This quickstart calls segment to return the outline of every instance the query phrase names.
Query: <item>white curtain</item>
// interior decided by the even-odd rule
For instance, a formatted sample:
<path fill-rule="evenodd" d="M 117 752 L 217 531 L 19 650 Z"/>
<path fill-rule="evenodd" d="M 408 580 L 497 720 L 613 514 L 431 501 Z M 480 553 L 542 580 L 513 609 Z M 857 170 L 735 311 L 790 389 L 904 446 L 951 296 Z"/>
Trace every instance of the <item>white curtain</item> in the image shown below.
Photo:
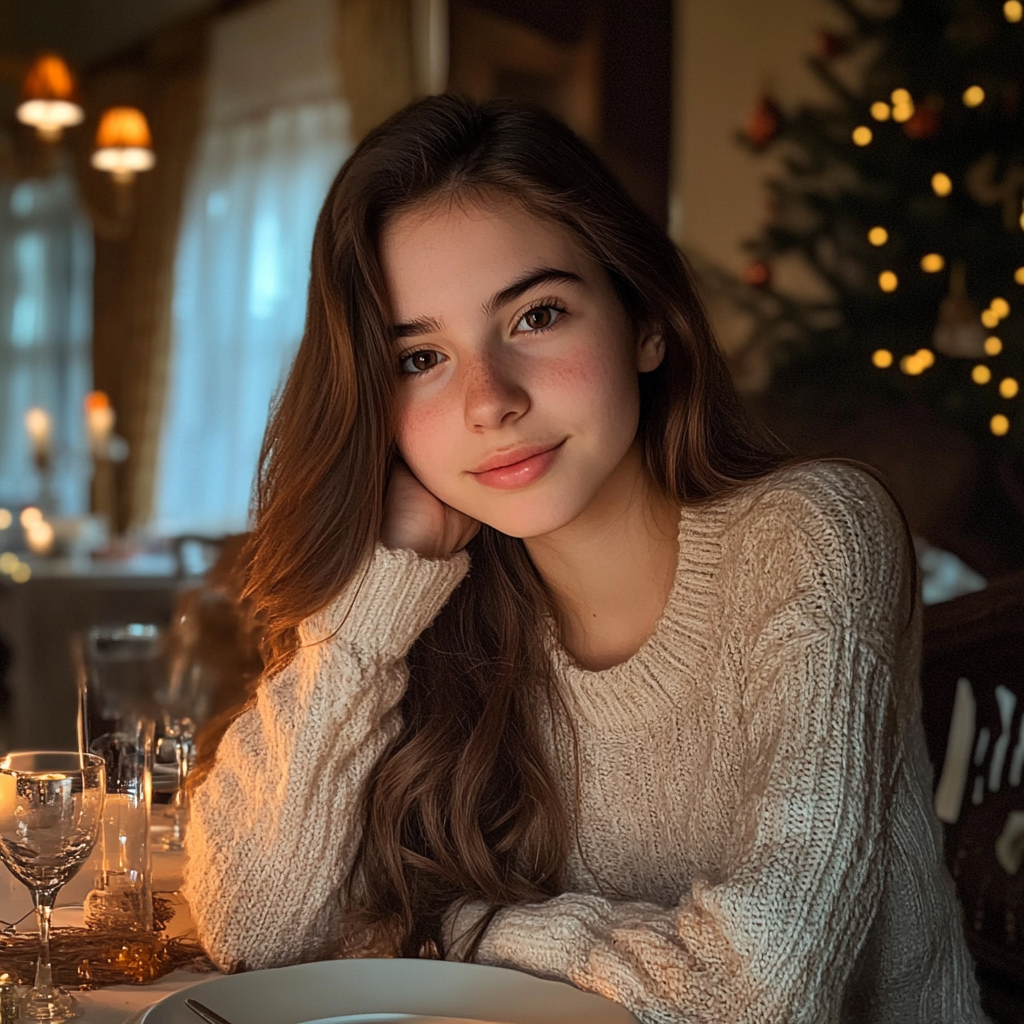
<path fill-rule="evenodd" d="M 0 184 L 0 504 L 19 506 L 39 499 L 39 483 L 33 467 L 23 417 L 33 405 L 47 410 L 53 423 L 55 513 L 74 514 L 84 511 L 88 500 L 82 399 L 91 386 L 91 305 L 93 250 L 91 229 L 79 203 L 70 169 L 61 166 L 51 177 Z"/>
<path fill-rule="evenodd" d="M 176 262 L 171 362 L 158 462 L 153 527 L 162 534 L 235 532 L 246 528 L 248 504 L 269 406 L 294 356 L 303 326 L 313 226 L 329 185 L 351 148 L 348 108 L 338 93 L 331 0 L 277 0 L 225 18 L 213 40 L 206 122 L 186 194 Z"/>

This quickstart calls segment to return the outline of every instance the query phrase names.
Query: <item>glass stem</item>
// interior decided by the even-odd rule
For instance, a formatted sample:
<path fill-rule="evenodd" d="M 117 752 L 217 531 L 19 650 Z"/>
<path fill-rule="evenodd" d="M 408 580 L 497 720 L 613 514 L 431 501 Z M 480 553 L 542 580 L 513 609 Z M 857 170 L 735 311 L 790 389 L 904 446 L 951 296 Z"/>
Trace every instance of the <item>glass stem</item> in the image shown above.
<path fill-rule="evenodd" d="M 36 995 L 50 996 L 54 990 L 51 965 L 50 942 L 50 929 L 51 915 L 58 888 L 41 890 L 32 889 L 32 893 L 39 933 L 39 949 L 34 986 Z"/>

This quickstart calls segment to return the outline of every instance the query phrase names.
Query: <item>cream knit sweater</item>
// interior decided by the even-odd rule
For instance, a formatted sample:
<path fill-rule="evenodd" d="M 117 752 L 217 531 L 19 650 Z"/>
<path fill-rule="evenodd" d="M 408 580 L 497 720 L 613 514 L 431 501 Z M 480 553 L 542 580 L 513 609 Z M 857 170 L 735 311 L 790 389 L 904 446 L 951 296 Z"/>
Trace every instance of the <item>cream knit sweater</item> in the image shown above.
<path fill-rule="evenodd" d="M 785 469 L 730 496 L 680 512 L 678 568 L 668 604 L 653 633 L 627 662 L 603 671 L 582 671 L 552 637 L 552 663 L 574 711 L 582 758 L 582 801 L 574 808 L 583 854 L 570 863 L 568 892 L 547 902 L 504 910 L 491 922 L 477 959 L 569 982 L 623 1003 L 646 1024 L 777 1022 L 781 1024 L 972 1024 L 985 1022 L 953 887 L 941 861 L 941 830 L 931 808 L 931 772 L 919 714 L 920 616 L 905 630 L 910 608 L 902 524 L 890 500 L 871 477 L 841 464 L 818 463 Z M 195 796 L 184 885 L 202 941 L 223 968 L 259 968 L 331 956 L 336 946 L 339 893 L 359 840 L 358 801 L 365 776 L 399 726 L 405 653 L 470 568 L 467 554 L 436 561 L 379 546 L 359 583 L 302 625 L 299 654 L 283 672 L 262 682 L 256 704 L 236 720 L 223 739 L 214 768 Z M 550 751 L 569 807 L 575 802 L 572 764 L 564 751 Z M 475 908 L 450 925 L 458 935 Z"/>

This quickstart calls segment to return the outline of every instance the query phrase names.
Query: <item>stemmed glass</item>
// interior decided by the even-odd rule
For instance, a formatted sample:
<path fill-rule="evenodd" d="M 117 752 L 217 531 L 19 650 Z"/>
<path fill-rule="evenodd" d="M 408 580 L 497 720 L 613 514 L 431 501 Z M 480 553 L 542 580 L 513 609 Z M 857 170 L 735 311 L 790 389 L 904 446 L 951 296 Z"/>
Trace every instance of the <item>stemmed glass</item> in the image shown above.
<path fill-rule="evenodd" d="M 50 958 L 50 917 L 58 891 L 83 865 L 95 845 L 101 825 L 105 790 L 104 760 L 96 755 L 65 752 L 34 751 L 7 754 L 0 762 L 0 858 L 17 879 L 29 888 L 37 916 L 40 946 L 34 985 L 22 1001 L 22 1015 L 30 1020 L 56 1022 L 77 1016 L 81 1008 L 71 995 L 53 982 Z"/>
<path fill-rule="evenodd" d="M 190 812 L 187 781 L 195 756 L 195 731 L 205 720 L 209 708 L 211 684 L 208 668 L 196 654 L 200 636 L 199 597 L 195 594 L 192 600 L 184 601 L 168 634 L 168 668 L 164 684 L 155 689 L 155 701 L 162 713 L 164 738 L 173 742 L 177 772 L 177 785 L 170 809 L 171 829 L 160 845 L 163 850 L 178 851 L 184 849 L 184 835 Z"/>

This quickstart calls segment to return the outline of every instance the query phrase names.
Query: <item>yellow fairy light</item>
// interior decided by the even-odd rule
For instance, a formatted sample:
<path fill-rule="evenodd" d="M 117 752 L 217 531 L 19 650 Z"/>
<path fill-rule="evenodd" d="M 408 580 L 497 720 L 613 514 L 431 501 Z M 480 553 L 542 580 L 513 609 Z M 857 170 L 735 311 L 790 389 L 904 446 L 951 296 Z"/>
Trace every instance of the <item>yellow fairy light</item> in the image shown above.
<path fill-rule="evenodd" d="M 934 353 L 927 349 L 919 349 L 915 353 L 903 357 L 900 362 L 900 367 L 901 371 L 908 375 L 914 376 L 919 375 L 934 365 L 935 360 Z"/>
<path fill-rule="evenodd" d="M 936 172 L 931 179 L 931 183 L 934 193 L 941 197 L 945 197 L 951 194 L 952 190 L 952 181 L 950 177 L 943 172 Z"/>
<path fill-rule="evenodd" d="M 871 244 L 877 247 L 885 245 L 889 238 L 889 234 L 886 228 L 879 226 L 875 226 L 869 230 L 867 238 Z"/>
<path fill-rule="evenodd" d="M 989 307 L 1001 320 L 1009 316 L 1011 307 L 1007 301 L 1001 297 L 996 297 L 991 300 Z"/>
<path fill-rule="evenodd" d="M 39 522 L 42 521 L 43 517 L 41 510 L 33 506 L 28 506 L 22 510 L 19 518 L 22 527 L 27 529 Z"/>
<path fill-rule="evenodd" d="M 998 436 L 1004 436 L 1009 432 L 1010 422 L 1008 417 L 1003 414 L 996 414 L 991 418 L 989 426 L 993 435 Z"/>
<path fill-rule="evenodd" d="M 908 121 L 913 117 L 915 109 L 912 103 L 902 103 L 894 105 L 892 112 L 893 120 L 899 123 L 904 123 Z"/>
<path fill-rule="evenodd" d="M 891 100 L 894 105 L 907 104 L 912 103 L 912 97 L 908 90 L 900 88 L 893 91 L 890 96 Z"/>
<path fill-rule="evenodd" d="M 978 385 L 985 385 L 990 382 L 992 376 L 991 371 L 985 364 L 979 364 L 974 366 L 971 373 L 971 377 L 974 383 Z"/>
<path fill-rule="evenodd" d="M 1003 346 L 1001 339 L 995 336 L 989 336 L 984 343 L 984 350 L 987 356 L 997 356 L 1002 352 Z"/>
<path fill-rule="evenodd" d="M 1003 6 L 1003 11 L 1005 19 L 1009 22 L 1014 23 L 1020 22 L 1024 16 L 1024 5 L 1018 0 L 1006 0 Z"/>
<path fill-rule="evenodd" d="M 898 277 L 893 271 L 883 271 L 879 276 L 878 280 L 879 286 L 884 292 L 890 293 L 895 291 L 898 286 Z"/>
<path fill-rule="evenodd" d="M 876 120 L 882 122 L 889 120 L 891 113 L 891 109 L 889 105 L 883 101 L 876 101 L 871 105 L 870 110 L 872 117 Z"/>
<path fill-rule="evenodd" d="M 7 550 L 0 555 L 0 572 L 8 576 L 19 563 L 20 560 L 16 554 Z"/>
<path fill-rule="evenodd" d="M 923 271 L 927 273 L 935 273 L 941 271 L 945 265 L 944 257 L 940 254 L 936 253 L 930 253 L 922 257 L 920 265 Z"/>
<path fill-rule="evenodd" d="M 1017 396 L 1019 389 L 1019 385 L 1016 379 L 1009 377 L 1002 379 L 999 385 L 999 392 L 1001 397 L 1005 399 L 1011 399 Z"/>
<path fill-rule="evenodd" d="M 870 144 L 873 139 L 873 133 L 869 127 L 862 125 L 855 128 L 852 133 L 852 140 L 857 146 L 864 147 Z"/>
<path fill-rule="evenodd" d="M 893 354 L 888 349 L 878 349 L 872 355 L 872 362 L 874 366 L 881 369 L 892 367 L 894 360 Z"/>
<path fill-rule="evenodd" d="M 1014 281 L 1020 285 L 1024 285 L 1024 267 L 1021 267 L 1016 270 L 1014 274 Z"/>
<path fill-rule="evenodd" d="M 999 325 L 1000 317 L 991 309 L 987 309 L 980 314 L 981 323 L 988 329 L 993 329 Z"/>
<path fill-rule="evenodd" d="M 971 108 L 979 106 L 984 102 L 985 97 L 985 93 L 983 88 L 977 85 L 972 85 L 964 91 L 962 98 L 964 105 Z"/>
<path fill-rule="evenodd" d="M 32 572 L 31 568 L 27 563 L 19 562 L 10 573 L 10 578 L 17 583 L 25 583 L 31 578 Z"/>
<path fill-rule="evenodd" d="M 0 508 L 0 530 L 4 530 L 10 527 L 13 521 L 13 517 L 10 511 L 5 508 Z"/>

